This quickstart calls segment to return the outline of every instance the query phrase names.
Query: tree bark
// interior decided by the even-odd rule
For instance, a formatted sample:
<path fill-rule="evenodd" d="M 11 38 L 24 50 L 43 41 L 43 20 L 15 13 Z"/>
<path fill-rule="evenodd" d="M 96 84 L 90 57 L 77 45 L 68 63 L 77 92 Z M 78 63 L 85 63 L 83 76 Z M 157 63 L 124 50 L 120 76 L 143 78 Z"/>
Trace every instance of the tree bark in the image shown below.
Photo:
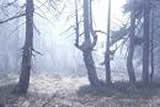
<path fill-rule="evenodd" d="M 95 64 L 93 60 L 92 53 L 90 52 L 83 52 L 84 61 L 88 72 L 88 77 L 89 81 L 92 86 L 96 86 L 96 87 L 100 85 L 99 82 L 96 71 Z"/>
<path fill-rule="evenodd" d="M 26 32 L 25 43 L 23 49 L 22 63 L 21 68 L 21 72 L 19 82 L 17 85 L 16 89 L 16 93 L 23 94 L 27 93 L 28 87 L 29 89 L 30 75 L 31 67 L 32 57 L 33 41 L 33 17 L 34 7 L 33 0 L 26 0 Z"/>
<path fill-rule="evenodd" d="M 105 56 L 105 62 L 106 76 L 106 84 L 109 84 L 107 85 L 111 84 L 111 75 L 110 62 L 110 25 L 111 21 L 110 23 L 111 19 L 110 21 L 111 17 L 111 0 L 109 0 L 108 5 L 108 31 L 107 29 L 108 32 L 107 39 L 106 43 L 107 41 Z"/>
<path fill-rule="evenodd" d="M 75 16 L 76 26 L 75 31 L 76 29 L 76 40 L 75 45 L 78 46 L 79 44 L 79 19 L 78 8 L 78 4 L 77 0 L 75 0 Z"/>
<path fill-rule="evenodd" d="M 95 86 L 99 85 L 99 81 L 97 76 L 96 69 L 92 54 L 92 49 L 93 51 L 91 44 L 92 46 L 90 32 L 91 32 L 89 20 L 89 0 L 83 0 L 84 5 L 83 3 L 84 8 L 83 6 L 84 18 L 84 30 L 85 40 L 83 44 L 85 48 L 83 50 L 83 54 L 84 60 L 88 73 L 88 78 L 90 82 L 91 85 Z"/>
<path fill-rule="evenodd" d="M 143 38 L 144 42 L 143 47 L 143 81 L 146 86 L 149 82 L 149 51 L 150 47 L 149 49 L 150 45 L 149 35 L 150 33 L 150 21 L 149 23 L 150 19 L 150 0 L 144 0 L 144 33 Z"/>
<path fill-rule="evenodd" d="M 135 11 L 134 6 L 135 8 L 134 4 L 135 6 L 135 0 L 132 0 L 132 7 L 131 16 L 130 27 L 129 42 L 128 54 L 127 59 L 127 68 L 129 77 L 129 81 L 131 84 L 135 84 L 136 80 L 134 68 L 133 63 L 134 52 L 135 46 L 134 39 L 135 41 L 134 37 L 135 39 L 135 22 L 136 20 L 135 13 L 134 9 Z"/>
<path fill-rule="evenodd" d="M 154 71 L 154 40 L 153 42 L 154 38 L 154 10 L 152 10 L 151 19 L 152 23 L 151 24 L 151 72 L 150 77 L 151 83 L 153 81 Z"/>

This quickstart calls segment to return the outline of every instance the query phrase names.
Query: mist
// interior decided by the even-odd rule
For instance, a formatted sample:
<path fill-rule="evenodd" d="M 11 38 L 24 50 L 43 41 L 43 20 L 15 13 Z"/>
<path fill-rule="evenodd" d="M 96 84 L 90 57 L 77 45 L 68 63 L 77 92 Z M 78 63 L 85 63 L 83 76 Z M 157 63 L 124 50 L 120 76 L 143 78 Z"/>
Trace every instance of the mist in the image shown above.
<path fill-rule="evenodd" d="M 160 95 L 159 93 L 160 85 L 159 80 L 160 79 L 159 70 L 160 66 L 159 61 L 160 42 L 159 32 L 160 34 L 159 25 L 159 14 L 160 2 L 155 0 L 107 0 L 109 1 L 103 0 L 1 0 L 0 3 L 0 55 L 0 107 L 108 107 L 108 105 L 115 107 L 131 107 L 135 106 L 147 107 L 149 106 L 158 107 Z"/>

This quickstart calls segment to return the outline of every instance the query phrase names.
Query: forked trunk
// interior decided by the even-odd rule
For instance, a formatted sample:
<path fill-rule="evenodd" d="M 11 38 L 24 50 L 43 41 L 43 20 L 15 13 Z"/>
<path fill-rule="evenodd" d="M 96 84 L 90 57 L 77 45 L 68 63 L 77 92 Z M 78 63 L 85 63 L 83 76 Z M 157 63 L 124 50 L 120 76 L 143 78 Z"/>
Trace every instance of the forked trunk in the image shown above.
<path fill-rule="evenodd" d="M 92 55 L 92 51 L 93 49 L 91 41 L 91 34 L 90 36 L 91 30 L 93 30 L 90 25 L 89 18 L 90 20 L 92 16 L 89 16 L 89 12 L 91 12 L 91 7 L 90 9 L 89 4 L 91 1 L 89 0 L 85 0 L 82 2 L 84 2 L 83 6 L 85 7 L 83 7 L 84 11 L 84 32 L 85 38 L 83 46 L 84 44 L 84 48 L 82 49 L 83 53 L 84 60 L 86 68 L 87 68 L 88 74 L 88 78 L 90 82 L 90 84 L 94 86 L 98 86 L 99 85 L 99 81 L 97 76 L 96 69 Z M 92 21 L 91 19 L 90 21 Z"/>

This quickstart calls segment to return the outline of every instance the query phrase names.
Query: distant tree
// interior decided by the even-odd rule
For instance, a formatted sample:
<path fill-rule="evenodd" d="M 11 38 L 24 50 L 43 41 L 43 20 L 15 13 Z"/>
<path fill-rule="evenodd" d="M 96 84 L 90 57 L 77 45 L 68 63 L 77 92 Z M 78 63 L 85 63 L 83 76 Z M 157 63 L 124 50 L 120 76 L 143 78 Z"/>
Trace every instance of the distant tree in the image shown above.
<path fill-rule="evenodd" d="M 1 43 L 0 49 L 4 51 L 1 51 L 0 54 L 0 60 L 2 60 L 0 64 L 0 71 L 14 71 L 19 70 L 16 68 L 18 68 L 17 60 L 19 57 L 19 55 L 17 51 L 19 47 L 19 30 L 18 28 L 20 25 L 18 18 L 22 17 L 23 15 L 21 14 L 23 14 L 21 10 L 22 9 L 19 5 L 17 1 L 18 0 L 1 0 L 0 5 L 0 27 L 1 35 L 0 39 Z M 17 65 L 15 65 L 16 63 Z M 10 21 L 12 22 L 9 22 Z M 7 23 L 8 22 L 10 23 Z"/>
<path fill-rule="evenodd" d="M 135 48 L 135 24 L 136 20 L 135 11 L 135 5 L 134 7 L 135 3 L 135 0 L 131 0 L 132 2 L 131 3 L 132 9 L 130 15 L 130 26 L 129 41 L 128 51 L 127 62 L 127 68 L 129 77 L 129 81 L 131 84 L 135 84 L 136 79 L 135 74 L 133 63 L 134 52 Z"/>
<path fill-rule="evenodd" d="M 105 62 L 106 76 L 106 84 L 109 84 L 107 85 L 111 84 L 111 75 L 110 60 L 110 34 L 111 20 L 111 0 L 108 0 L 108 27 L 107 25 L 108 30 L 107 28 L 108 33 L 106 34 L 108 34 L 106 38 L 107 38 L 106 41 L 107 42 L 106 47 L 105 58 Z"/>
<path fill-rule="evenodd" d="M 78 46 L 79 44 L 79 34 L 80 36 L 79 31 L 79 20 L 78 7 L 78 1 L 76 0 L 74 0 L 75 6 L 75 21 L 76 25 L 75 29 L 76 33 L 76 39 L 75 46 Z"/>
<path fill-rule="evenodd" d="M 143 42 L 144 40 L 143 49 L 143 81 L 145 85 L 146 83 L 146 86 L 149 82 L 149 56 L 150 50 L 149 52 L 150 46 L 150 35 L 149 37 L 150 33 L 150 0 L 144 0 L 143 3 L 144 1 L 143 5 L 144 3 L 144 29 Z"/>
<path fill-rule="evenodd" d="M 151 72 L 150 77 L 151 83 L 153 80 L 153 76 L 155 71 L 154 64 L 154 31 L 155 33 L 154 28 L 154 23 L 155 25 L 154 20 L 154 15 L 155 17 L 154 13 L 154 9 L 152 7 L 151 14 L 151 34 L 150 43 L 151 41 L 150 45 L 151 47 L 149 48 L 151 48 L 150 52 L 151 56 L 151 62 L 150 60 L 151 64 L 150 62 L 151 66 Z"/>

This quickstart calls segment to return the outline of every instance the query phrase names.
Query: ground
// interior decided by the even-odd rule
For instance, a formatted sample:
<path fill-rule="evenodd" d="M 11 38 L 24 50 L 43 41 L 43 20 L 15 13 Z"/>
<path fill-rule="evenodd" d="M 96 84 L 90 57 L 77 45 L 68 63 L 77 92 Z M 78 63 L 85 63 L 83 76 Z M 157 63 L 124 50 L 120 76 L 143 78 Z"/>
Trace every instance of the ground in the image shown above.
<path fill-rule="evenodd" d="M 5 105 L 5 107 L 159 107 L 160 105 L 160 89 L 159 85 L 152 85 L 150 88 L 146 89 L 141 87 L 143 86 L 139 83 L 134 87 L 128 85 L 128 83 L 124 82 L 115 82 L 114 86 L 109 88 L 104 87 L 100 90 L 96 90 L 92 87 L 89 84 L 86 76 L 66 76 L 64 77 L 54 73 L 32 73 L 31 82 L 28 94 L 21 96 L 17 96 L 19 95 L 12 94 L 12 90 L 13 90 L 18 79 L 19 73 L 8 72 L 6 73 L 0 73 L 0 104 L 6 104 Z M 122 74 L 121 77 L 123 77 Z"/>

